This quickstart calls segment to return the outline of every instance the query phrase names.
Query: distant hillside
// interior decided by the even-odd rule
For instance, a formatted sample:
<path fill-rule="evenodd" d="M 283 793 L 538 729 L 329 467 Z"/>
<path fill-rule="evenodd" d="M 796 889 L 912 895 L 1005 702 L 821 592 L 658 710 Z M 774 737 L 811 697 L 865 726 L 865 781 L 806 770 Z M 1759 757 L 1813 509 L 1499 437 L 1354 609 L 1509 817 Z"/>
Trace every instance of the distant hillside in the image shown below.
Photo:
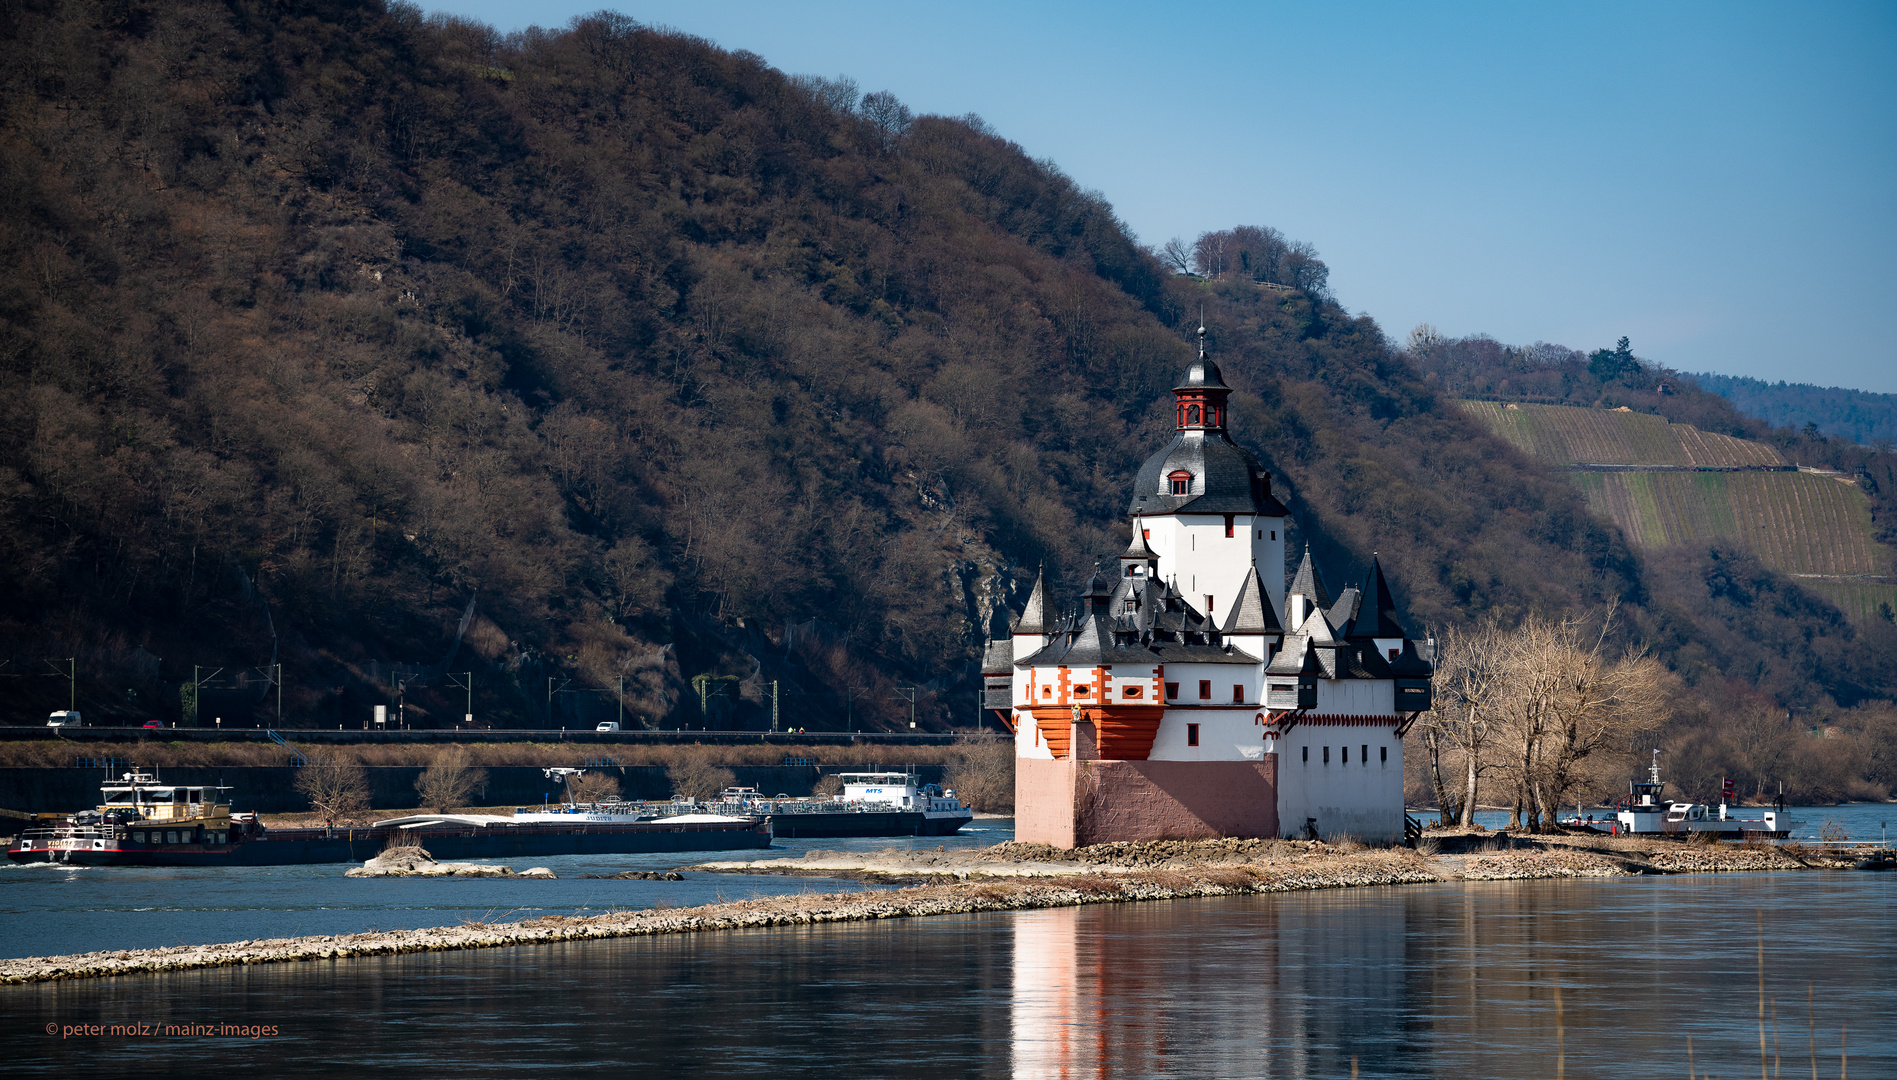
<path fill-rule="evenodd" d="M 1702 430 L 1687 424 L 1672 424 L 1662 416 L 1631 412 L 1624 407 L 1612 410 L 1466 400 L 1463 406 L 1521 449 L 1549 463 L 1563 465 L 1596 464 L 1701 467 L 1784 467 L 1784 458 L 1770 446 Z"/>
<path fill-rule="evenodd" d="M 1773 426 L 1800 429 L 1813 424 L 1817 431 L 1867 446 L 1897 441 L 1897 395 L 1782 381 L 1773 383 L 1761 380 L 1707 373 L 1685 375 L 1706 389 L 1729 400 L 1740 412 L 1762 419 Z"/>
<path fill-rule="evenodd" d="M 1466 400 L 1462 405 L 1501 436 L 1547 463 L 1566 467 L 1595 512 L 1613 520 L 1636 545 L 1646 550 L 1734 543 L 1753 553 L 1765 566 L 1791 576 L 1859 621 L 1879 616 L 1879 604 L 1897 605 L 1897 582 L 1872 580 L 1893 574 L 1891 550 L 1875 541 L 1868 499 L 1851 477 L 1795 470 L 1770 446 L 1669 422 L 1663 417 L 1624 410 Z"/>
<path fill-rule="evenodd" d="M 1587 607 L 1643 592 L 1634 553 L 1561 477 L 1512 452 L 1425 382 L 1375 323 L 1328 299 L 1314 251 L 1288 243 L 1307 289 L 1264 289 L 1240 273 L 1174 278 L 1099 199 L 972 117 L 915 116 L 889 94 L 776 71 L 761 58 L 601 12 L 559 31 L 511 35 L 402 4 L 182 0 L 171 5 L 0 5 L 0 257 L 20 271 L 0 279 L 0 670 L 12 676 L 0 714 L 20 721 L 76 696 L 90 718 L 277 724 L 358 725 L 385 702 L 413 723 L 559 727 L 613 718 L 677 726 L 907 727 L 911 702 L 924 729 L 971 725 L 977 644 L 1043 564 L 1063 592 L 1122 547 L 1132 471 L 1170 432 L 1169 394 L 1201 309 L 1233 395 L 1234 433 L 1263 457 L 1337 586 L 1380 550 L 1412 627 Z"/>

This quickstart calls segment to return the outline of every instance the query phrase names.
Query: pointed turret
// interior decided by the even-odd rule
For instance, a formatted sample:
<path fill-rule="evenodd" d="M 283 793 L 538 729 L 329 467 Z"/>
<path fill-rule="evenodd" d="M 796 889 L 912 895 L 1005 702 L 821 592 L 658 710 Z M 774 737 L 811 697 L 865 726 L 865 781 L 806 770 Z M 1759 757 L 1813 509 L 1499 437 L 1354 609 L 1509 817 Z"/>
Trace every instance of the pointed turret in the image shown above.
<path fill-rule="evenodd" d="M 1130 577 L 1143 575 L 1150 576 L 1156 571 L 1158 558 L 1147 543 L 1137 518 L 1134 522 L 1132 541 L 1120 557 L 1122 577 Z"/>
<path fill-rule="evenodd" d="M 1037 577 L 1020 616 L 1015 622 L 1012 633 L 1017 636 L 1046 634 L 1050 616 L 1044 569 L 1037 571 Z"/>
<path fill-rule="evenodd" d="M 1373 554 L 1373 561 L 1365 577 L 1362 589 L 1362 597 L 1347 635 L 1354 639 L 1404 639 L 1407 633 L 1397 620 L 1395 614 L 1395 603 L 1377 557 Z"/>
<path fill-rule="evenodd" d="M 1230 637 L 1235 635 L 1256 636 L 1282 634 L 1283 628 L 1275 611 L 1264 591 L 1256 569 L 1252 568 L 1248 571 L 1223 629 L 1224 636 Z"/>
<path fill-rule="evenodd" d="M 1286 607 L 1284 625 L 1289 630 L 1298 631 L 1304 622 L 1315 613 L 1321 613 L 1332 606 L 1332 601 L 1314 564 L 1308 543 L 1301 562 L 1287 591 L 1285 603 Z"/>

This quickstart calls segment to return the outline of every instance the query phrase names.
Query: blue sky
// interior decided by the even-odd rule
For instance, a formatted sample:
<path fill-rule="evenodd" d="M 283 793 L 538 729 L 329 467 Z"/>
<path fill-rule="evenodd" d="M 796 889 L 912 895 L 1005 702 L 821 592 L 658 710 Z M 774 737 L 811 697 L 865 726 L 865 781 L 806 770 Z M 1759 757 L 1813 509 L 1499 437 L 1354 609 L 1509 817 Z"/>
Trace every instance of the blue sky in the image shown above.
<path fill-rule="evenodd" d="M 1897 4 L 1427 4 L 829 3 L 656 1 L 610 5 L 631 17 L 758 53 L 786 73 L 849 74 L 866 91 L 889 89 L 918 112 L 980 114 L 1001 133 L 1105 196 L 1145 243 L 1238 224 L 1269 225 L 1318 246 L 1340 302 L 1375 318 L 1395 340 L 1423 321 L 1450 335 L 1485 333 L 1512 344 L 1542 340 L 1592 350 L 1629 335 L 1637 354 L 1680 368 L 1897 393 Z M 423 2 L 423 7 L 477 17 L 503 30 L 560 25 L 602 3 Z"/>

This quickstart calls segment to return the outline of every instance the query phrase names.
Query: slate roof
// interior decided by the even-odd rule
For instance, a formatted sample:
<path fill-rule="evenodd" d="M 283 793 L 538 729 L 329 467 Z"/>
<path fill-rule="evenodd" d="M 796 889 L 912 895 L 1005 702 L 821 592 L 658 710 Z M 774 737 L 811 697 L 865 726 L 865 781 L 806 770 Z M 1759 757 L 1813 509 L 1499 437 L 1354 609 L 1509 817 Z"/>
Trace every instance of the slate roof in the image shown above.
<path fill-rule="evenodd" d="M 1347 586 L 1325 614 L 1332 626 L 1337 628 L 1342 636 L 1350 637 L 1349 628 L 1359 611 L 1362 598 L 1362 592 L 1355 586 Z"/>
<path fill-rule="evenodd" d="M 1161 583 L 1148 574 L 1122 576 L 1111 588 L 1099 573 L 1094 574 L 1084 595 L 1085 609 L 1057 620 L 1050 628 L 1051 642 L 1030 656 L 1015 658 L 1015 666 L 1050 666 L 1089 667 L 1097 665 L 1170 663 L 1259 664 L 1261 659 L 1222 642 L 1216 624 L 1192 607 L 1170 583 Z"/>
<path fill-rule="evenodd" d="M 1286 594 L 1287 605 L 1291 596 L 1303 596 L 1310 600 L 1313 606 L 1320 611 L 1327 611 L 1332 605 L 1332 601 L 1314 564 L 1308 543 L 1301 561 Z"/>
<path fill-rule="evenodd" d="M 1132 516 L 1161 515 L 1183 512 L 1217 514 L 1225 513 L 1285 517 L 1290 511 L 1271 494 L 1270 475 L 1251 452 L 1233 443 L 1222 428 L 1194 428 L 1179 429 L 1171 441 L 1144 462 L 1137 473 L 1129 506 Z M 1216 398 L 1229 391 L 1216 364 L 1201 354 L 1188 368 L 1176 391 L 1207 390 Z M 1178 496 L 1171 494 L 1170 474 L 1183 470 L 1192 475 L 1187 495 Z"/>
<path fill-rule="evenodd" d="M 990 640 L 984 650 L 982 669 L 984 675 L 1009 673 L 1013 666 L 1013 641 L 1011 637 L 998 637 Z"/>
<path fill-rule="evenodd" d="M 1200 355 L 1189 366 L 1180 384 L 1174 387 L 1174 391 L 1202 389 L 1230 389 L 1222 378 L 1222 374 L 1216 363 L 1203 355 L 1203 334 L 1201 334 Z"/>
<path fill-rule="evenodd" d="M 1016 619 L 1012 632 L 1017 635 L 1046 634 L 1050 613 L 1048 606 L 1044 569 L 1037 572 L 1037 577 L 1020 616 Z"/>
<path fill-rule="evenodd" d="M 1417 653 L 1414 640 L 1405 639 L 1402 650 L 1397 659 L 1389 664 L 1393 677 L 1401 679 L 1422 679 L 1433 678 L 1434 666 Z"/>
<path fill-rule="evenodd" d="M 1248 568 L 1247 576 L 1240 588 L 1223 631 L 1226 636 L 1240 635 L 1282 634 L 1283 626 L 1262 585 L 1255 567 Z"/>
<path fill-rule="evenodd" d="M 1396 621 L 1394 600 L 1377 558 L 1373 554 L 1373 561 L 1366 575 L 1362 589 L 1362 603 L 1345 635 L 1352 638 L 1407 638 L 1406 630 Z"/>

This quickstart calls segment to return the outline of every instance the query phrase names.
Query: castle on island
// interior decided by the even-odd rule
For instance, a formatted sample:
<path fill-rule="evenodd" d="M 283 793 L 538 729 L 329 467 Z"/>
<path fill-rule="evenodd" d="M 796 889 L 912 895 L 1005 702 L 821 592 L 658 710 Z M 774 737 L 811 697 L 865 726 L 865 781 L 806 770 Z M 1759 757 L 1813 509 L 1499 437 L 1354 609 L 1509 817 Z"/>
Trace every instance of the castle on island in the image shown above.
<path fill-rule="evenodd" d="M 1133 536 L 1114 573 L 1096 570 L 1071 613 L 1058 614 L 1040 577 L 1008 634 L 990 641 L 984 659 L 984 704 L 1016 733 L 1016 839 L 1068 847 L 1100 842 L 1219 837 L 1351 836 L 1374 843 L 1401 840 L 1404 831 L 1403 736 L 1431 702 L 1433 648 L 1407 637 L 1380 565 L 1374 557 L 1361 583 L 1331 597 L 1307 549 L 1287 586 L 1284 530 L 1290 512 L 1271 492 L 1271 475 L 1225 432 L 1228 387 L 1205 351 L 1202 326 L 1198 356 L 1175 389 L 1175 436 L 1138 470 L 1129 509 Z"/>

